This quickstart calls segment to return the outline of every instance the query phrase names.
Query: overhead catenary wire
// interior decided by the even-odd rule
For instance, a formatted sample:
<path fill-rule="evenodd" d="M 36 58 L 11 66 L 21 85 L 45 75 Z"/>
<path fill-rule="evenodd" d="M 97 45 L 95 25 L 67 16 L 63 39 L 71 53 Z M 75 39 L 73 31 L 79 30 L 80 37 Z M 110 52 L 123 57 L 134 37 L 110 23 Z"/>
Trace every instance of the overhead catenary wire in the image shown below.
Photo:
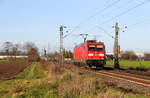
<path fill-rule="evenodd" d="M 101 23 L 101 25 L 109 22 L 115 19 L 116 18 L 121 16 L 139 7 L 149 2 L 150 0 L 145 0 L 145 1 L 141 3 L 136 5 L 133 7 L 126 10 L 115 16 Z"/>
<path fill-rule="evenodd" d="M 130 28 L 132 27 L 146 22 L 150 22 L 150 18 L 146 19 L 145 19 L 141 21 L 131 24 L 125 27 Z M 103 28 L 100 26 L 94 26 L 98 28 L 98 29 L 102 29 L 101 30 L 105 32 L 103 33 L 105 33 L 112 38 L 114 38 L 114 36 L 113 36 L 109 33 Z"/>
<path fill-rule="evenodd" d="M 120 9 L 121 6 L 121 9 L 124 5 L 125 7 L 127 6 L 125 5 L 130 3 L 136 0 L 130 0 L 126 2 L 126 4 L 120 5 L 118 6 L 120 7 L 117 7 L 109 11 L 107 14 L 110 14 L 115 11 Z"/>
<path fill-rule="evenodd" d="M 109 13 L 110 15 L 110 12 L 116 11 L 116 10 L 120 8 L 118 7 L 110 11 Z M 126 2 L 128 4 L 134 1 L 135 0 L 130 0 Z M 86 31 L 87 32 L 88 32 L 94 29 L 95 27 L 94 25 L 94 27 Z"/>
<path fill-rule="evenodd" d="M 141 24 L 146 22 L 150 22 L 150 17 L 149 19 L 145 19 L 141 21 L 131 24 L 127 26 L 128 28 Z"/>
<path fill-rule="evenodd" d="M 110 37 L 114 39 L 114 36 L 113 36 L 104 29 L 102 27 L 98 26 L 95 26 L 100 29 Z"/>
<path fill-rule="evenodd" d="M 79 34 L 74 34 L 70 36 L 74 37 L 78 37 L 82 35 Z M 92 34 L 88 34 L 88 36 L 98 36 L 99 37 L 103 35 L 97 35 L 99 34 L 94 35 Z"/>
<path fill-rule="evenodd" d="M 65 35 L 64 38 L 65 38 L 71 34 L 82 24 L 94 17 L 103 12 L 114 5 L 121 1 L 122 0 L 115 0 L 115 1 L 108 5 L 104 8 L 98 11 L 92 15 L 86 18 L 82 21 L 76 26 L 75 25 L 75 29 L 74 27 L 73 30 L 69 33 L 67 34 L 69 35 Z"/>
<path fill-rule="evenodd" d="M 145 1 L 139 4 L 138 4 L 135 6 L 125 11 L 110 19 L 102 23 L 101 25 L 113 20 L 114 19 L 121 16 L 134 9 L 145 4 L 146 3 L 150 1 L 150 0 L 145 0 Z M 95 28 L 96 27 L 102 30 L 103 31 L 109 36 L 113 38 L 115 38 L 113 36 L 109 34 L 106 30 L 99 26 L 95 26 L 91 29 L 89 30 L 91 30 Z M 126 27 L 129 27 L 142 23 L 147 21 L 150 20 L 150 19 L 145 19 L 147 20 L 144 20 L 140 22 L 138 22 L 128 26 Z"/>

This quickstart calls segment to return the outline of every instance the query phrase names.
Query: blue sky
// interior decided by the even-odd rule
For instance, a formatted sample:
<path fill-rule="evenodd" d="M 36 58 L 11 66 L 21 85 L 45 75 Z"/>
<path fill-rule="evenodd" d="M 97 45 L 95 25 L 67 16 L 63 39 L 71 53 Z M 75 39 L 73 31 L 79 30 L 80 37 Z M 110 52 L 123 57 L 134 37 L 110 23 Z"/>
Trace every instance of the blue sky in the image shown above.
<path fill-rule="evenodd" d="M 116 0 L 0 0 L 0 44 L 6 41 L 10 41 L 16 43 L 23 43 L 29 41 L 34 42 L 40 49 L 46 47 L 49 42 L 50 46 L 51 46 L 50 51 L 54 51 L 59 49 L 59 25 L 63 25 L 67 26 L 66 30 L 71 31 L 75 27 L 82 21 L 95 13 L 100 10 L 104 8 Z M 120 1 L 108 9 L 82 24 L 69 36 L 64 40 L 64 45 L 66 49 L 73 49 L 74 45 L 83 42 L 82 37 L 78 36 L 81 33 L 87 33 L 90 35 L 87 39 L 93 39 L 93 35 L 97 35 L 97 40 L 105 42 L 107 52 L 112 52 L 113 48 L 114 40 L 101 30 L 96 27 L 97 25 L 102 27 L 108 32 L 112 35 L 114 35 L 114 28 L 111 27 L 116 23 L 114 22 L 119 22 L 120 29 L 119 42 L 121 46 L 121 50 L 130 50 L 142 52 L 150 52 L 150 44 L 149 46 L 150 38 L 150 28 L 149 30 L 150 24 L 150 2 L 147 3 L 107 23 L 103 24 L 102 23 L 107 20 L 136 5 L 144 1 L 145 0 L 120 0 Z M 147 19 L 147 21 L 137 25 L 129 27 L 123 32 L 125 26 L 131 25 L 144 20 Z"/>

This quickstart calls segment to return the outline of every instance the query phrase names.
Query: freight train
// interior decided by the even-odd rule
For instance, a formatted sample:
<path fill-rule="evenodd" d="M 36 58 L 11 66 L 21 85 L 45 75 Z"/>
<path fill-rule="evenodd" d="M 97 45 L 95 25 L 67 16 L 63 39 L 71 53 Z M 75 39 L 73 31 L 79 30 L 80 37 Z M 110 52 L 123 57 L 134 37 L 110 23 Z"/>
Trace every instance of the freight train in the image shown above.
<path fill-rule="evenodd" d="M 103 42 L 96 42 L 96 40 L 89 40 L 85 42 L 84 43 L 79 45 L 74 48 L 74 63 L 75 65 L 79 65 L 84 64 L 90 67 L 94 66 L 99 67 L 103 67 L 106 63 L 106 57 L 105 50 L 105 46 Z"/>

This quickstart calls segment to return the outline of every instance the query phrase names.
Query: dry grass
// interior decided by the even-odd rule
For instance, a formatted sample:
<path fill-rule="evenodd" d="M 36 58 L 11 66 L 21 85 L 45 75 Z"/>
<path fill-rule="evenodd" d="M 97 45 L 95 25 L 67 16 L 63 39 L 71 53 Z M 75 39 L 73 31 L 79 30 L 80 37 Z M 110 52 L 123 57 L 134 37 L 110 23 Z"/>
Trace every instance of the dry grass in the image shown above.
<path fill-rule="evenodd" d="M 57 91 L 56 95 L 58 94 L 57 98 L 139 98 L 143 97 L 145 98 L 145 96 L 141 94 L 135 94 L 128 92 L 124 92 L 118 89 L 116 89 L 110 86 L 107 86 L 104 82 L 103 84 L 102 80 L 96 77 L 83 73 L 76 67 L 72 66 L 68 64 L 64 64 L 64 65 L 65 66 L 61 67 L 57 64 L 59 63 L 47 62 L 47 64 L 45 64 L 45 68 L 48 72 L 49 76 L 48 80 L 49 79 L 51 80 L 52 88 L 56 88 L 55 90 Z"/>
<path fill-rule="evenodd" d="M 106 88 L 105 87 L 105 85 L 101 85 L 101 83 L 99 79 L 88 77 L 90 76 L 84 75 L 82 76 L 78 74 L 68 73 L 69 74 L 65 74 L 67 75 L 63 77 L 66 78 L 60 86 L 58 90 L 60 95 L 63 96 L 65 97 L 63 98 L 72 98 L 85 97 L 85 98 L 87 97 L 92 98 L 97 95 L 98 95 L 99 92 L 103 90 L 102 89 Z"/>
<path fill-rule="evenodd" d="M 64 72 L 63 69 L 64 68 L 57 63 L 51 62 L 42 61 L 40 62 L 44 69 L 48 71 L 49 73 L 56 74 L 60 74 Z"/>

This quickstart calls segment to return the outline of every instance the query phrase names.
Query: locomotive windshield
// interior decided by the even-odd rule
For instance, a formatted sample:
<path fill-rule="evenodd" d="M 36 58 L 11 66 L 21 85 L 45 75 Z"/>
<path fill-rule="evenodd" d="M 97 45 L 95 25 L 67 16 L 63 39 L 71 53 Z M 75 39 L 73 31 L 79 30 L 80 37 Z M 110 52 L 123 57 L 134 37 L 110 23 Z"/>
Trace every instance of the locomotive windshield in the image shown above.
<path fill-rule="evenodd" d="M 88 48 L 88 50 L 95 50 L 96 46 L 97 45 L 89 45 Z"/>
<path fill-rule="evenodd" d="M 88 45 L 88 50 L 92 50 L 99 51 L 103 51 L 103 45 Z"/>
<path fill-rule="evenodd" d="M 96 45 L 96 50 L 99 50 L 97 51 L 101 50 L 102 52 L 103 48 L 103 45 Z"/>

